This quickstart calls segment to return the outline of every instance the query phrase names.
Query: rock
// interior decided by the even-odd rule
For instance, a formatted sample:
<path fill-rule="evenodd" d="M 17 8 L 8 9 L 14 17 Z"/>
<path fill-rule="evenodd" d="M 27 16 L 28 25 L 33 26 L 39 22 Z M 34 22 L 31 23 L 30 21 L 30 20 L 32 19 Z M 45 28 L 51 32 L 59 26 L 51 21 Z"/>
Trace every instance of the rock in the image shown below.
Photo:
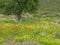
<path fill-rule="evenodd" d="M 41 44 L 35 41 L 25 41 L 21 44 L 24 45 L 39 45 Z"/>
<path fill-rule="evenodd" d="M 19 42 L 17 42 L 9 40 L 9 41 L 6 42 L 6 45 L 21 45 L 21 43 Z"/>

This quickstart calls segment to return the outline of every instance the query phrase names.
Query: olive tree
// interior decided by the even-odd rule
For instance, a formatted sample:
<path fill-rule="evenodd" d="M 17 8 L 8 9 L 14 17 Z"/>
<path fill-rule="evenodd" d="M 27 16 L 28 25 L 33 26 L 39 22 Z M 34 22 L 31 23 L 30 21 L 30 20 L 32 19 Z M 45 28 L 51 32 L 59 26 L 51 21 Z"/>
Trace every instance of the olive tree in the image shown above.
<path fill-rule="evenodd" d="M 39 3 L 40 0 L 6 0 L 5 3 L 5 8 L 4 6 L 5 10 L 5 14 L 10 14 L 8 15 L 13 14 L 17 16 L 17 21 L 20 21 L 22 14 L 22 12 L 34 13 L 35 12 L 39 9 L 40 4 Z"/>

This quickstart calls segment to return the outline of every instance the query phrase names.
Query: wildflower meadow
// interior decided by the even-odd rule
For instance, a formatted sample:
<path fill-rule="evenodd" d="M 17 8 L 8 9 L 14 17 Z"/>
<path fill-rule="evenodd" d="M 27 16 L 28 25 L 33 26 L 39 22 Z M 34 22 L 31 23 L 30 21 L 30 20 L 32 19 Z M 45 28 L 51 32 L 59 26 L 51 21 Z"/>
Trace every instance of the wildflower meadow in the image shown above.
<path fill-rule="evenodd" d="M 0 44 L 2 44 L 2 45 L 6 45 L 8 42 L 13 41 L 13 42 L 21 42 L 19 44 L 23 45 L 23 43 L 25 41 L 25 43 L 27 42 L 27 43 L 30 43 L 31 42 L 34 45 L 35 44 L 35 45 L 38 45 L 39 44 L 39 45 L 60 45 L 60 29 L 58 25 L 52 22 L 51 21 L 50 19 L 46 18 L 46 20 L 45 19 L 44 20 L 42 19 L 40 20 L 39 18 L 38 20 L 36 19 L 36 21 L 34 21 L 34 18 L 33 21 L 32 20 L 25 20 L 24 18 L 20 23 L 17 23 L 13 21 L 13 22 L 9 22 L 9 20 L 8 21 L 5 20 L 6 22 L 3 22 L 3 21 L 0 23 Z M 35 42 L 34 44 L 32 42 Z M 26 44 L 26 45 L 29 45 L 29 44 Z M 27 22 L 27 21 L 29 21 Z M 31 41 L 29 42 L 29 41 Z M 39 42 L 37 43 L 37 42 Z M 11 45 L 13 45 L 11 44 Z M 12 20 L 11 21 L 12 21 Z M 25 21 L 24 21 L 25 20 Z M 15 43 L 14 43 L 15 44 Z M 35 44 L 36 43 L 36 44 Z"/>

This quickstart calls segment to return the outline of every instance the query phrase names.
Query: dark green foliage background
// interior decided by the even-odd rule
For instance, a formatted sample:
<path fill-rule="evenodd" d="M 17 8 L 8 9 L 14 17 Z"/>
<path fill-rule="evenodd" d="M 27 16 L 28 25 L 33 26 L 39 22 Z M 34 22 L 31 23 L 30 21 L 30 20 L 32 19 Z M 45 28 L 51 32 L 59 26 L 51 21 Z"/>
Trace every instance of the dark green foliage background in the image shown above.
<path fill-rule="evenodd" d="M 40 5 L 39 4 L 39 0 L 1 0 L 0 3 L 0 8 L 1 12 L 0 10 L 1 13 L 10 14 L 15 14 L 21 12 L 22 14 L 23 10 L 25 12 L 34 12 L 38 9 Z M 3 11 L 2 12 L 2 10 L 3 10 Z"/>

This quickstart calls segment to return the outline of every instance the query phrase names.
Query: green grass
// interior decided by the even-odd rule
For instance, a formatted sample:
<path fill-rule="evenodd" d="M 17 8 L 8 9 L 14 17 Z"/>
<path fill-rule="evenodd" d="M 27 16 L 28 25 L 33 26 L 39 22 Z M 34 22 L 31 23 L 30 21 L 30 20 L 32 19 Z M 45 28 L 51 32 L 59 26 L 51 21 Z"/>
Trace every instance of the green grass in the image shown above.
<path fill-rule="evenodd" d="M 19 23 L 16 22 L 11 19 L 12 20 L 8 20 L 8 19 L 0 21 L 0 44 L 5 45 L 6 44 L 6 40 L 11 40 L 17 42 L 21 42 L 21 43 L 25 41 L 36 41 L 43 45 L 60 45 L 60 30 L 59 26 L 53 23 L 50 22 L 52 22 L 50 18 L 41 18 L 37 19 L 31 19 L 33 20 L 29 19 L 24 19 Z"/>

